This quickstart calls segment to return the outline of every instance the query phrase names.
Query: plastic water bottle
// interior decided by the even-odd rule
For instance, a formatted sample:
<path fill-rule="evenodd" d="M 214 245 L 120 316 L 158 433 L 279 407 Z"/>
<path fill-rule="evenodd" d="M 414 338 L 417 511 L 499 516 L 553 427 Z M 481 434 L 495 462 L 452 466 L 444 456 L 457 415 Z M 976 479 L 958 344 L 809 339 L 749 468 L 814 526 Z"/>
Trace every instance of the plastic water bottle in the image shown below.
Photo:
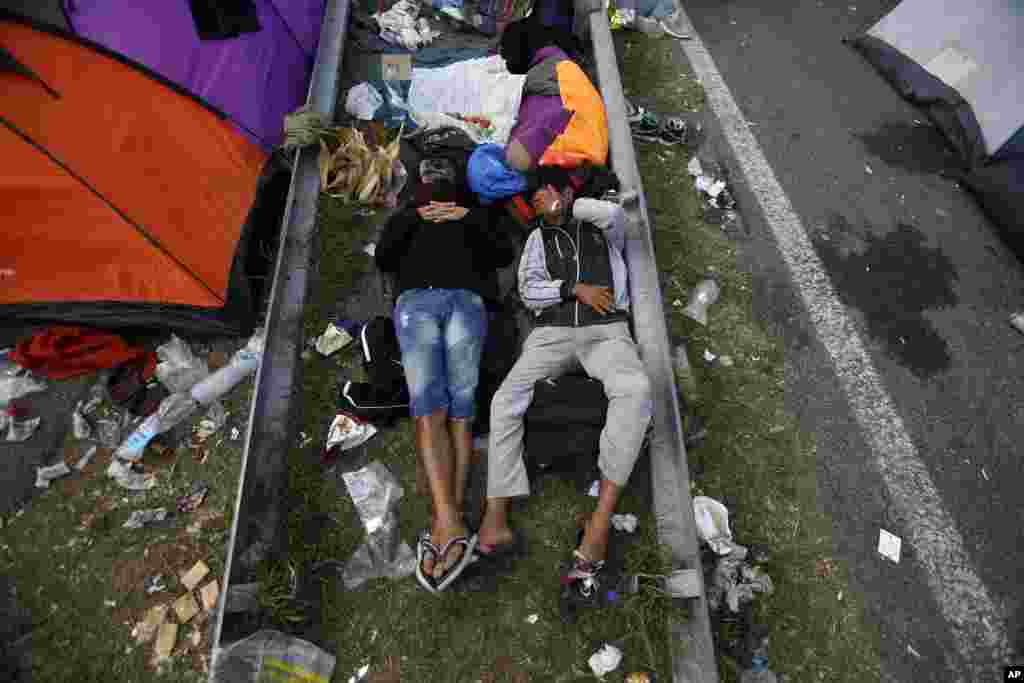
<path fill-rule="evenodd" d="M 767 639 L 763 639 L 761 643 L 754 651 L 750 668 L 742 671 L 739 679 L 740 683 L 777 683 L 778 679 L 775 673 L 768 668 Z"/>

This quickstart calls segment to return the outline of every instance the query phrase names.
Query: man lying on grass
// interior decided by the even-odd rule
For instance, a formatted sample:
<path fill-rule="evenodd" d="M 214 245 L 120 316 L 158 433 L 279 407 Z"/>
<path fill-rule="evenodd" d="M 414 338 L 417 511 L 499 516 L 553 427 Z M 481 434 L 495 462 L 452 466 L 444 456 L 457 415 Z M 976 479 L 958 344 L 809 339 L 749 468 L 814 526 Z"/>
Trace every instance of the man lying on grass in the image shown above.
<path fill-rule="evenodd" d="M 532 399 L 535 382 L 560 375 L 579 363 L 588 375 L 602 382 L 609 402 L 605 427 L 601 433 L 598 465 L 602 475 L 597 506 L 582 530 L 570 569 L 561 580 L 586 597 L 599 580 L 606 556 L 611 516 L 638 457 L 653 411 L 650 383 L 628 327 L 629 305 L 626 264 L 624 260 L 625 218 L 621 205 L 588 197 L 574 200 L 570 187 L 560 191 L 548 183 L 535 192 L 532 202 L 541 224 L 529 235 L 518 270 L 519 290 L 524 303 L 535 315 L 535 328 L 526 340 L 520 357 L 496 393 L 491 406 L 486 510 L 479 533 L 477 553 L 483 561 L 520 554 L 524 548 L 523 538 L 508 526 L 507 510 L 510 499 L 528 495 L 529 485 L 523 457 L 524 415 Z"/>

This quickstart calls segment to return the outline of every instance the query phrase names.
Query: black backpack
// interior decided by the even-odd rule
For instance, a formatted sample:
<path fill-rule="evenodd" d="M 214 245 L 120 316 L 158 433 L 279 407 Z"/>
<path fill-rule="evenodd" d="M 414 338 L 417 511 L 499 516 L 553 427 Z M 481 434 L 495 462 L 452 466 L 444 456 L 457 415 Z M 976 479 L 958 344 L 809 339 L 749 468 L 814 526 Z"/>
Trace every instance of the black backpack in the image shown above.
<path fill-rule="evenodd" d="M 605 423 L 608 403 L 602 383 L 585 375 L 569 374 L 554 378 L 547 378 L 536 382 L 532 401 L 524 417 L 525 435 L 525 457 L 528 474 L 531 480 L 548 473 L 558 474 L 574 480 L 584 489 L 598 476 L 597 463 L 600 435 Z"/>
<path fill-rule="evenodd" d="M 376 425 L 386 425 L 410 414 L 410 400 L 401 359 L 401 353 L 393 322 L 390 318 L 378 316 L 363 325 L 359 333 L 358 341 L 361 347 L 364 367 L 368 382 L 339 381 L 339 408 Z"/>

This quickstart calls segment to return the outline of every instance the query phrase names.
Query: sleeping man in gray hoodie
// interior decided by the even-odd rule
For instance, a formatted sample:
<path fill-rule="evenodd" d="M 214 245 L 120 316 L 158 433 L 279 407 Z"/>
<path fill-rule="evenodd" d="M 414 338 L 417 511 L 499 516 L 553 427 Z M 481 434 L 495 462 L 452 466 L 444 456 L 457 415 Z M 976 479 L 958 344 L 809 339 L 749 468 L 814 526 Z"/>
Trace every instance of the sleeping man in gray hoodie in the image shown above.
<path fill-rule="evenodd" d="M 535 192 L 532 203 L 540 221 L 527 240 L 518 271 L 518 283 L 522 301 L 534 313 L 535 327 L 525 342 L 520 357 L 494 397 L 491 407 L 486 511 L 479 533 L 478 554 L 484 559 L 520 553 L 524 546 L 522 537 L 508 526 L 507 509 L 511 499 L 529 495 L 529 483 L 523 458 L 524 418 L 538 380 L 562 374 L 579 363 L 588 375 L 602 382 L 609 403 L 605 426 L 601 434 L 598 464 L 601 474 L 598 503 L 583 529 L 581 543 L 573 550 L 573 563 L 562 581 L 587 597 L 599 583 L 606 556 L 611 516 L 638 457 L 653 411 L 650 383 L 628 325 L 630 303 L 624 257 L 625 215 L 619 204 L 595 199 L 574 199 L 572 191 L 545 185 Z"/>

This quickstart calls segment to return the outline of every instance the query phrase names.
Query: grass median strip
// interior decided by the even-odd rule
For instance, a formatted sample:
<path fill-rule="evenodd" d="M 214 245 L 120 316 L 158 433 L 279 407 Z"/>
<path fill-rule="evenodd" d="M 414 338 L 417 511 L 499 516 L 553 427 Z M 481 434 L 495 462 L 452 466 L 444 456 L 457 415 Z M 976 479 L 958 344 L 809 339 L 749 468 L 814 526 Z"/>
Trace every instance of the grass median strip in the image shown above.
<path fill-rule="evenodd" d="M 865 623 L 861 604 L 848 589 L 843 567 L 832 559 L 831 521 L 819 511 L 814 445 L 784 408 L 783 343 L 767 334 L 752 310 L 752 274 L 737 269 L 736 246 L 719 226 L 706 223 L 687 167 L 692 149 L 637 142 L 638 159 L 655 234 L 655 247 L 671 335 L 685 341 L 698 392 L 691 398 L 694 412 L 704 417 L 708 435 L 701 447 L 688 453 L 696 494 L 718 499 L 730 509 L 732 530 L 738 543 L 765 546 L 770 557 L 766 567 L 776 587 L 772 595 L 754 599 L 755 622 L 769 627 L 771 668 L 796 680 L 878 681 L 878 631 Z M 631 35 L 618 38 L 623 83 L 637 103 L 661 114 L 701 111 L 701 87 L 681 71 L 670 42 Z M 707 328 L 682 315 L 690 289 L 707 276 L 719 280 L 721 297 L 710 311 Z M 738 664 L 731 658 L 720 655 L 720 669 L 725 682 L 738 679 Z M 733 367 L 705 362 L 704 351 L 733 358 Z"/>

